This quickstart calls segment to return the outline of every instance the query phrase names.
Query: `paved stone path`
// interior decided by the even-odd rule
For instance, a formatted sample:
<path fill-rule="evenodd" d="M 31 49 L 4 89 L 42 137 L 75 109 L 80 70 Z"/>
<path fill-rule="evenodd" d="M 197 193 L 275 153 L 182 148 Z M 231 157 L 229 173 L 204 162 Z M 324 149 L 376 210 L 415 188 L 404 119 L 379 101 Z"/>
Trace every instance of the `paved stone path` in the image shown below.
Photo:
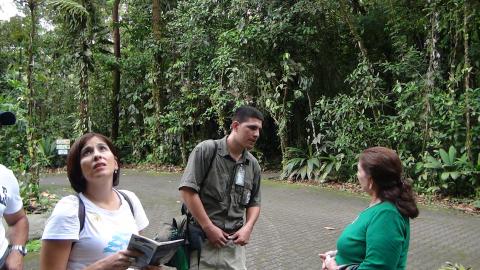
<path fill-rule="evenodd" d="M 318 188 L 263 181 L 262 192 L 262 210 L 250 243 L 247 247 L 248 270 L 291 269 L 321 269 L 321 264 L 317 254 L 322 251 L 334 249 L 336 240 L 343 228 L 353 220 L 359 212 L 367 206 L 368 202 L 367 198 L 341 192 Z M 453 210 L 438 209 L 421 207 L 420 217 L 412 221 L 408 269 L 438 269 L 445 261 L 458 262 L 476 269 L 480 269 L 480 217 L 467 215 Z M 122 172 L 120 187 L 135 192 L 142 202 L 150 220 L 150 225 L 146 232 L 146 236 L 153 236 L 157 227 L 179 213 L 179 196 L 176 188 L 180 177 L 178 174 L 164 174 L 142 173 L 134 171 Z M 56 193 L 64 195 L 70 193 L 68 181 L 64 175 L 46 177 L 40 184 Z M 26 269 L 38 269 L 38 256 L 32 255 L 27 259 Z"/>

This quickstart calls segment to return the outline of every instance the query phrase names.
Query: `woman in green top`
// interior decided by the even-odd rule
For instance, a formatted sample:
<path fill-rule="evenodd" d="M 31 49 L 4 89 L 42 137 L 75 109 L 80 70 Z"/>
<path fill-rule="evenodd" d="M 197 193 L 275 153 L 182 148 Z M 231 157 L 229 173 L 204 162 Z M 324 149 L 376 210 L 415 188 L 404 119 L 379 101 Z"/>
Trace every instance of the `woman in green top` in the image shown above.
<path fill-rule="evenodd" d="M 363 210 L 353 222 L 346 227 L 337 241 L 337 250 L 319 254 L 323 262 L 322 270 L 353 269 L 406 269 L 407 255 L 409 246 L 410 230 L 409 219 L 417 217 L 419 213 L 411 186 L 402 177 L 402 164 L 397 154 L 393 150 L 382 147 L 367 148 L 359 157 L 357 177 L 363 190 L 371 196 L 370 206 Z"/>

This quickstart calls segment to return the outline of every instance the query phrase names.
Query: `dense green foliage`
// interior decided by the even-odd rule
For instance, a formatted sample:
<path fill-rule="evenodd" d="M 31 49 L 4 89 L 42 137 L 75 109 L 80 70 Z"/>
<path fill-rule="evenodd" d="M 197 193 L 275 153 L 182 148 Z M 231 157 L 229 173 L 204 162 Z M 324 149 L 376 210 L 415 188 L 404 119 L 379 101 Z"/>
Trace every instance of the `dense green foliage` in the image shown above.
<path fill-rule="evenodd" d="M 120 2 L 120 22 L 112 24 L 113 1 L 84 0 L 18 1 L 26 16 L 32 13 L 32 7 L 20 3 L 35 3 L 34 16 L 16 17 L 0 23 L 0 109 L 12 109 L 20 117 L 19 125 L 0 130 L 0 162 L 28 175 L 36 167 L 61 165 L 62 159 L 52 156 L 51 142 L 57 138 L 73 138 L 89 130 L 111 135 L 120 149 L 124 163 L 141 163 L 184 164 L 192 147 L 202 139 L 228 134 L 230 113 L 240 104 L 252 104 L 267 114 L 263 134 L 254 152 L 264 165 L 283 165 L 285 178 L 347 181 L 354 178 L 357 155 L 366 147 L 380 145 L 396 149 L 404 162 L 406 174 L 413 179 L 418 191 L 480 198 L 480 3 L 472 0 L 392 1 L 388 0 L 348 1 L 317 0 L 275 1 L 245 0 L 211 1 L 126 0 Z M 121 56 L 114 56 L 112 37 L 114 26 L 119 27 Z M 119 94 L 116 98 L 113 73 L 119 69 L 121 76 Z M 33 69 L 29 81 L 29 45 L 32 45 Z M 118 138 L 116 134 L 115 119 L 119 119 Z M 31 40 L 32 26 L 38 27 Z"/>
<path fill-rule="evenodd" d="M 37 239 L 36 240 L 32 240 L 28 242 L 26 246 L 28 251 L 29 252 L 33 253 L 34 252 L 39 252 L 41 248 L 41 240 Z"/>

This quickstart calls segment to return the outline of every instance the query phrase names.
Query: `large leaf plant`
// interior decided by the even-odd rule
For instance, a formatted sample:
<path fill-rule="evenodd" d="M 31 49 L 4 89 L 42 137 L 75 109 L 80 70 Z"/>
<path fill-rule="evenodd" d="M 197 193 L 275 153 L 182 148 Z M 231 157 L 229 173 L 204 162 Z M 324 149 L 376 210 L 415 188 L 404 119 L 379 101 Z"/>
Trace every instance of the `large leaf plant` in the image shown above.
<path fill-rule="evenodd" d="M 283 168 L 281 176 L 282 179 L 287 179 L 296 181 L 301 180 L 311 180 L 325 182 L 332 173 L 340 170 L 344 156 L 343 153 L 335 156 L 321 156 L 314 152 L 311 145 L 309 145 L 306 150 L 293 147 L 287 147 L 287 155 L 288 157 Z"/>

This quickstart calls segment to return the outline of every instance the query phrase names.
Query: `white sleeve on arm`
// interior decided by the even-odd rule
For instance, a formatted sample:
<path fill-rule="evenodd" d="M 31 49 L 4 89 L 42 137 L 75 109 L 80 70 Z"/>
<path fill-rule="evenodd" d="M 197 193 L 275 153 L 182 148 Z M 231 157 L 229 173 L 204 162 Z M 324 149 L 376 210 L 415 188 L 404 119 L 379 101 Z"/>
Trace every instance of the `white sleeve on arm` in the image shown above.
<path fill-rule="evenodd" d="M 46 240 L 50 239 L 55 240 L 78 240 L 80 231 L 80 224 L 78 216 L 78 209 L 79 205 L 78 198 L 74 195 L 69 195 L 69 196 L 62 198 L 57 204 L 51 215 L 47 221 L 42 237 L 42 240 Z"/>
<path fill-rule="evenodd" d="M 18 182 L 12 171 L 8 169 L 6 169 L 5 176 L 3 176 L 7 178 L 7 183 L 9 183 L 7 192 L 11 195 L 7 197 L 8 199 L 5 210 L 4 209 L 4 214 L 13 214 L 21 210 L 23 206 L 22 200 L 20 196 L 19 187 Z"/>
<path fill-rule="evenodd" d="M 134 213 L 134 216 L 137 227 L 139 231 L 141 231 L 146 228 L 149 224 L 149 221 L 147 217 L 144 209 L 139 199 L 134 192 L 133 192 L 126 190 L 122 190 L 128 197 L 131 201 Z"/>

